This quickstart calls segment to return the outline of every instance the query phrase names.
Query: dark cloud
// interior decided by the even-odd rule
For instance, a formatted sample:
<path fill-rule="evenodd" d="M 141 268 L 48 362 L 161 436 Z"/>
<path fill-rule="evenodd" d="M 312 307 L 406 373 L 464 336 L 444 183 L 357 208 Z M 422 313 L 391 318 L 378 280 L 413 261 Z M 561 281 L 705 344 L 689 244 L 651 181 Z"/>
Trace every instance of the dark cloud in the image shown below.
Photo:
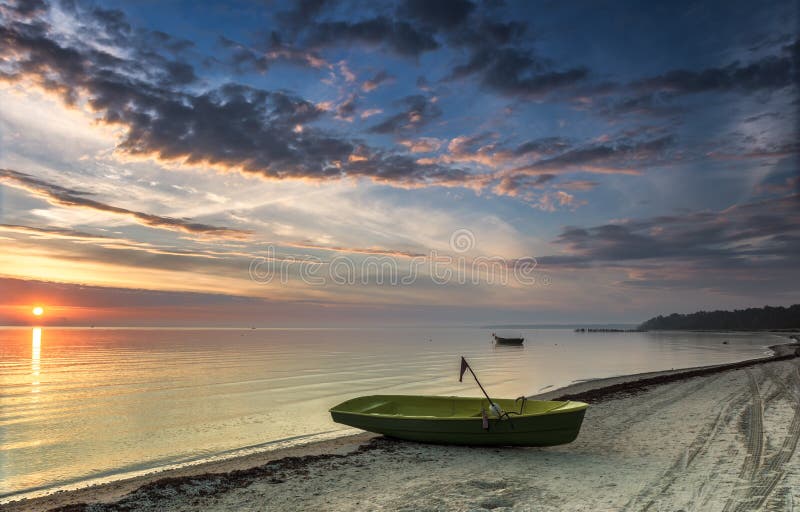
<path fill-rule="evenodd" d="M 420 30 L 410 23 L 405 21 L 397 21 L 381 15 L 370 19 L 359 21 L 335 21 L 315 23 L 308 26 L 305 30 L 305 44 L 312 48 L 317 48 L 358 43 L 377 46 L 382 45 L 388 49 L 402 56 L 417 57 L 425 52 L 440 48 L 432 33 Z"/>
<path fill-rule="evenodd" d="M 357 109 L 358 105 L 357 99 L 356 95 L 352 95 L 337 107 L 337 117 L 346 120 L 352 121 L 354 115 Z"/>
<path fill-rule="evenodd" d="M 667 159 L 667 152 L 674 144 L 674 138 L 670 136 L 664 136 L 656 138 L 643 140 L 630 139 L 623 137 L 618 140 L 571 148 L 555 156 L 544 158 L 522 168 L 513 170 L 514 172 L 529 171 L 539 171 L 550 172 L 578 168 L 587 168 L 596 172 L 622 172 L 627 171 L 636 172 L 639 167 L 649 167 L 658 161 Z"/>
<path fill-rule="evenodd" d="M 187 219 L 179 219 L 155 215 L 131 210 L 114 206 L 88 198 L 89 193 L 62 187 L 21 172 L 7 169 L 0 169 L 0 180 L 12 186 L 26 190 L 43 198 L 52 204 L 69 207 L 78 207 L 121 215 L 131 218 L 138 223 L 146 226 L 198 235 L 226 237 L 231 238 L 243 238 L 248 236 L 251 232 L 242 230 L 193 222 Z"/>
<path fill-rule="evenodd" d="M 124 12 L 118 9 L 106 9 L 75 1 L 66 1 L 59 4 L 65 11 L 72 14 L 80 25 L 77 31 L 91 34 L 91 40 L 106 46 L 122 48 L 131 56 L 124 61 L 100 50 L 91 53 L 92 62 L 110 67 L 123 65 L 128 73 L 143 76 L 166 87 L 180 87 L 197 81 L 193 66 L 187 62 L 183 53 L 195 44 L 185 39 L 175 38 L 162 31 L 136 28 L 131 25 Z M 41 35 L 47 37 L 47 32 L 43 31 Z M 86 46 L 83 50 L 89 50 L 92 46 Z"/>
<path fill-rule="evenodd" d="M 396 134 L 413 131 L 415 131 L 442 115 L 441 109 L 427 97 L 422 95 L 410 95 L 398 102 L 404 107 L 404 110 L 392 116 L 378 124 L 371 127 L 369 131 L 375 133 L 387 134 L 391 133 Z"/>
<path fill-rule="evenodd" d="M 605 97 L 598 95 L 594 102 L 595 110 L 600 114 L 614 120 L 624 115 L 638 116 L 646 116 L 667 118 L 685 113 L 687 108 L 674 102 L 676 95 L 662 91 L 651 92 L 629 96 L 627 90 L 619 89 L 622 94 Z"/>
<path fill-rule="evenodd" d="M 384 13 L 363 19 L 329 20 L 320 21 L 321 14 L 333 3 L 327 0 L 300 0 L 292 5 L 291 9 L 277 13 L 278 30 L 272 32 L 270 36 L 272 47 L 279 43 L 286 52 L 304 52 L 310 50 L 318 50 L 330 47 L 363 44 L 382 47 L 404 57 L 417 57 L 425 52 L 434 50 L 441 47 L 434 37 L 436 27 L 421 28 L 419 23 L 407 16 L 412 12 L 404 7 L 406 15 L 400 16 L 383 9 Z M 427 9 L 423 6 L 414 5 L 413 13 L 423 15 Z M 376 86 L 388 76 L 374 80 Z"/>
<path fill-rule="evenodd" d="M 559 188 L 568 190 L 585 191 L 591 190 L 595 188 L 601 184 L 595 181 L 585 180 L 569 180 L 558 183 Z"/>
<path fill-rule="evenodd" d="M 303 50 L 284 43 L 276 32 L 272 32 L 267 41 L 254 47 L 235 41 L 224 36 L 219 36 L 218 41 L 221 46 L 231 52 L 227 60 L 235 73 L 244 73 L 252 71 L 264 74 L 274 62 L 279 62 L 309 68 L 324 68 L 327 63 L 314 52 Z"/>
<path fill-rule="evenodd" d="M 316 21 L 316 13 L 301 20 L 296 10 L 284 14 L 284 33 L 289 33 L 293 43 L 303 48 L 319 49 L 339 45 L 362 44 L 380 46 L 402 56 L 417 57 L 426 52 L 438 50 L 444 42 L 456 50 L 466 49 L 469 56 L 467 62 L 457 66 L 450 73 L 448 80 L 463 79 L 476 74 L 484 86 L 503 95 L 528 99 L 541 97 L 585 80 L 589 74 L 587 68 L 577 67 L 562 69 L 554 68 L 549 61 L 536 57 L 523 39 L 529 31 L 525 22 L 499 19 L 488 5 L 479 6 L 468 0 L 445 0 L 434 2 L 423 0 L 403 0 L 393 13 L 385 12 L 360 20 L 336 20 Z M 428 84 L 420 83 L 418 87 L 426 89 Z M 312 13 L 319 12 L 315 3 Z"/>
<path fill-rule="evenodd" d="M 708 68 L 700 71 L 684 70 L 673 70 L 663 74 L 634 82 L 631 86 L 635 90 L 652 92 L 659 91 L 675 94 L 689 94 L 716 91 L 741 90 L 748 92 L 764 89 L 778 89 L 797 84 L 800 71 L 798 56 L 798 48 L 800 48 L 800 40 L 784 47 L 781 56 L 771 56 L 746 64 L 736 62 L 724 67 Z"/>
<path fill-rule="evenodd" d="M 254 51 L 242 44 L 223 36 L 219 36 L 218 40 L 220 45 L 230 51 L 230 62 L 235 72 L 241 73 L 253 70 L 259 73 L 265 73 L 269 67 L 270 62 L 263 53 Z"/>
<path fill-rule="evenodd" d="M 95 8 L 91 12 L 94 19 L 99 22 L 107 34 L 116 40 L 124 38 L 130 35 L 132 31 L 132 27 L 128 22 L 125 15 L 121 10 L 115 9 L 110 9 Z"/>
<path fill-rule="evenodd" d="M 171 61 L 166 63 L 165 64 L 165 69 L 164 80 L 161 81 L 168 86 L 179 86 L 191 84 L 197 80 L 197 77 L 192 66 L 183 62 L 175 61 Z"/>
<path fill-rule="evenodd" d="M 560 137 L 546 137 L 527 141 L 517 146 L 513 151 L 514 156 L 522 156 L 532 153 L 546 155 L 563 152 L 572 145 L 569 141 Z"/>
<path fill-rule="evenodd" d="M 475 49 L 488 48 L 499 48 L 509 45 L 520 45 L 528 31 L 528 24 L 517 21 L 500 21 L 483 18 L 473 23 L 462 26 L 457 30 L 448 32 L 447 39 L 450 44 L 457 47 L 463 47 Z"/>
<path fill-rule="evenodd" d="M 398 13 L 406 16 L 424 25 L 432 27 L 436 29 L 451 29 L 463 24 L 475 9 L 475 4 L 468 0 L 440 0 L 436 1 L 424 0 L 405 0 L 398 9 Z"/>
<path fill-rule="evenodd" d="M 773 200 L 739 204 L 720 211 L 707 211 L 665 216 L 586 228 L 566 227 L 555 242 L 566 247 L 567 256 L 545 256 L 538 258 L 540 264 L 553 267 L 617 266 L 631 268 L 656 262 L 665 269 L 681 267 L 682 279 L 698 279 L 705 269 L 750 271 L 793 268 L 796 272 L 796 256 L 800 251 L 800 197 L 796 194 Z M 733 274 L 728 274 L 728 278 L 733 280 Z"/>
<path fill-rule="evenodd" d="M 528 99 L 539 98 L 563 88 L 569 87 L 586 79 L 589 75 L 588 68 L 578 67 L 562 71 L 550 69 L 546 63 L 535 57 L 530 51 L 511 47 L 483 46 L 473 51 L 467 63 L 455 66 L 447 80 L 456 80 L 477 74 L 484 86 L 503 95 Z"/>
<path fill-rule="evenodd" d="M 3 4 L 0 9 L 9 9 L 14 11 L 16 15 L 25 18 L 29 18 L 43 13 L 47 11 L 48 5 L 45 0 L 19 0 L 15 1 L 11 1 Z"/>
<path fill-rule="evenodd" d="M 405 186 L 416 180 L 420 183 L 433 184 L 437 179 L 458 176 L 469 179 L 468 175 L 436 165 L 420 166 L 412 160 L 404 161 L 405 169 L 394 166 L 398 160 L 390 154 L 367 149 L 363 153 L 377 159 L 366 164 L 354 153 L 363 143 L 332 135 L 308 125 L 326 114 L 312 103 L 284 91 L 267 91 L 238 84 L 228 84 L 199 94 L 173 86 L 192 77 L 188 68 L 168 67 L 166 60 L 151 59 L 147 80 L 130 76 L 131 63 L 77 42 L 72 46 L 63 46 L 50 37 L 47 25 L 13 20 L 0 27 L 0 42 L 10 50 L 0 79 L 7 81 L 31 81 L 63 97 L 67 103 L 74 103 L 82 96 L 105 123 L 125 126 L 128 130 L 117 148 L 131 155 L 178 161 L 189 164 L 218 166 L 227 169 L 233 168 L 275 179 L 297 178 L 338 179 L 349 176 L 366 177 L 386 182 L 392 179 Z M 442 114 L 439 108 L 422 96 L 410 96 L 401 102 L 407 110 L 375 128 L 376 132 L 385 133 L 418 127 Z"/>
<path fill-rule="evenodd" d="M 282 26 L 288 30 L 296 30 L 310 24 L 330 3 L 328 0 L 297 0 L 292 3 L 292 9 L 286 11 L 282 11 L 276 14 L 276 19 Z"/>
<path fill-rule="evenodd" d="M 613 119 L 623 115 L 643 115 L 661 117 L 670 117 L 686 113 L 687 107 L 676 101 L 683 96 L 706 93 L 738 92 L 743 94 L 797 87 L 800 82 L 800 39 L 781 48 L 780 52 L 748 63 L 734 62 L 724 66 L 696 70 L 676 69 L 654 76 L 644 78 L 625 84 L 612 83 L 594 84 L 574 93 L 579 102 L 575 104 L 580 106 L 580 101 L 588 101 L 597 112 Z"/>
<path fill-rule="evenodd" d="M 405 155 L 381 152 L 376 152 L 365 159 L 352 162 L 348 167 L 348 174 L 355 176 L 368 176 L 379 182 L 407 186 L 411 187 L 429 185 L 462 186 L 481 185 L 482 176 L 472 174 L 461 169 L 433 164 L 419 164 L 415 158 Z"/>
<path fill-rule="evenodd" d="M 738 144 L 734 144 L 728 153 L 724 148 L 718 151 L 709 152 L 709 156 L 716 158 L 725 159 L 740 160 L 758 158 L 774 158 L 795 157 L 800 154 L 800 142 L 796 141 L 772 141 L 766 144 L 752 141 L 750 137 L 743 137 L 743 141 Z M 794 168 L 800 170 L 800 166 Z M 797 163 L 797 157 L 794 162 Z"/>
<path fill-rule="evenodd" d="M 151 37 L 158 42 L 158 44 L 174 54 L 179 54 L 195 46 L 194 42 L 190 41 L 190 40 L 174 38 L 168 34 L 158 30 L 155 30 L 150 32 Z"/>
<path fill-rule="evenodd" d="M 494 191 L 499 195 L 505 195 L 515 197 L 524 192 L 527 193 L 532 189 L 540 188 L 553 181 L 557 176 L 553 174 L 543 174 L 534 176 L 521 174 L 511 174 L 501 178 L 497 185 L 495 185 Z"/>

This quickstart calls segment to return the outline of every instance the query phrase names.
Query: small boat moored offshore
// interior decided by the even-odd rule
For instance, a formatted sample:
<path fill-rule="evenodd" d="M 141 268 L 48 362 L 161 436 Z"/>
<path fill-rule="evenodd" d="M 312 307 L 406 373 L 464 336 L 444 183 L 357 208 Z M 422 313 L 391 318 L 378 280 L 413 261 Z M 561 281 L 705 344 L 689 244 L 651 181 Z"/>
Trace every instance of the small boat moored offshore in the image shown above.
<path fill-rule="evenodd" d="M 499 399 L 471 398 L 436 396 L 394 395 L 374 395 L 354 398 L 329 409 L 335 422 L 396 438 L 423 442 L 472 445 L 547 446 L 569 443 L 577 437 L 588 405 L 582 402 L 525 400 Z M 515 412 L 501 413 L 500 417 L 492 413 L 498 407 L 502 410 Z"/>
<path fill-rule="evenodd" d="M 493 339 L 497 344 L 520 345 L 524 343 L 524 338 L 520 337 L 516 338 L 512 337 L 510 338 L 497 336 L 495 333 L 492 333 Z"/>

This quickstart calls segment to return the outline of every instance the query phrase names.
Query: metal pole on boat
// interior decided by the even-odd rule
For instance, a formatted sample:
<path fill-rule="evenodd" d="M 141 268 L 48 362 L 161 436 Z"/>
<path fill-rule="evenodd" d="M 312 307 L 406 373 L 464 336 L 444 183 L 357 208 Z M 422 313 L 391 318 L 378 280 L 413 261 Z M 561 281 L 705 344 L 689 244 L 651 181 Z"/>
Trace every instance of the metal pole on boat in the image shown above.
<path fill-rule="evenodd" d="M 498 417 L 498 419 L 503 419 L 504 415 L 512 429 L 514 428 L 510 416 L 494 403 L 485 390 L 474 371 L 462 355 L 461 362 L 461 367 L 459 381 L 463 383 L 463 374 L 468 369 L 486 398 L 490 405 L 490 410 L 494 412 Z"/>
<path fill-rule="evenodd" d="M 499 410 L 483 387 L 473 370 L 464 357 L 462 355 L 461 362 L 461 369 L 460 374 L 459 381 L 462 382 L 464 372 L 468 369 L 476 381 L 481 390 L 486 397 L 490 405 L 498 410 Z"/>

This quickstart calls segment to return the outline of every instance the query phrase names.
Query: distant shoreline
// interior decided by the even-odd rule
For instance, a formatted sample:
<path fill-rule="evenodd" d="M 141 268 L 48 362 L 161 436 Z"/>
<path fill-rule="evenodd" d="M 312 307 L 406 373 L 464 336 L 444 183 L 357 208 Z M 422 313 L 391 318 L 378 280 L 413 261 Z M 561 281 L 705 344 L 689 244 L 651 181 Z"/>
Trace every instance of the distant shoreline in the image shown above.
<path fill-rule="evenodd" d="M 717 373 L 746 368 L 770 362 L 793 359 L 800 356 L 800 341 L 797 336 L 789 336 L 792 342 L 773 345 L 768 347 L 774 354 L 765 357 L 749 359 L 738 362 L 644 373 L 611 377 L 578 382 L 564 387 L 531 396 L 529 398 L 545 400 L 576 400 L 592 403 L 623 395 L 632 395 L 651 387 Z"/>
<path fill-rule="evenodd" d="M 336 457 L 363 449 L 364 444 L 380 436 L 369 433 L 359 433 L 316 442 L 209 462 L 184 466 L 174 469 L 158 470 L 139 476 L 66 491 L 58 491 L 38 497 L 6 502 L 0 506 L 4 511 L 47 510 L 72 504 L 113 501 L 144 486 L 158 486 L 160 482 L 172 480 L 183 481 L 195 481 L 214 477 L 214 475 L 247 470 L 267 464 L 277 464 L 289 459 L 303 458 Z M 661 385 L 743 368 L 753 367 L 767 363 L 789 360 L 800 356 L 800 344 L 797 336 L 790 336 L 793 342 L 769 346 L 773 355 L 733 363 L 628 375 L 584 381 L 534 395 L 529 398 L 548 400 L 556 399 L 585 401 L 595 403 L 640 393 Z"/>

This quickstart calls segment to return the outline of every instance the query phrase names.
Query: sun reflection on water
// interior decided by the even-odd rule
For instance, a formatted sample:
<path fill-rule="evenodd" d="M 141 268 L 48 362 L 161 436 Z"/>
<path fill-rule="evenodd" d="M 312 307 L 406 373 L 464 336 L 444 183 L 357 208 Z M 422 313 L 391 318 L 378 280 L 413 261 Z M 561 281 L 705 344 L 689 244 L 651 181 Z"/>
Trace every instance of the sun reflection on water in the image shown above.
<path fill-rule="evenodd" d="M 32 341 L 31 362 L 32 384 L 32 392 L 37 393 L 40 391 L 39 384 L 41 348 L 42 328 L 40 327 L 34 327 L 32 330 Z"/>

